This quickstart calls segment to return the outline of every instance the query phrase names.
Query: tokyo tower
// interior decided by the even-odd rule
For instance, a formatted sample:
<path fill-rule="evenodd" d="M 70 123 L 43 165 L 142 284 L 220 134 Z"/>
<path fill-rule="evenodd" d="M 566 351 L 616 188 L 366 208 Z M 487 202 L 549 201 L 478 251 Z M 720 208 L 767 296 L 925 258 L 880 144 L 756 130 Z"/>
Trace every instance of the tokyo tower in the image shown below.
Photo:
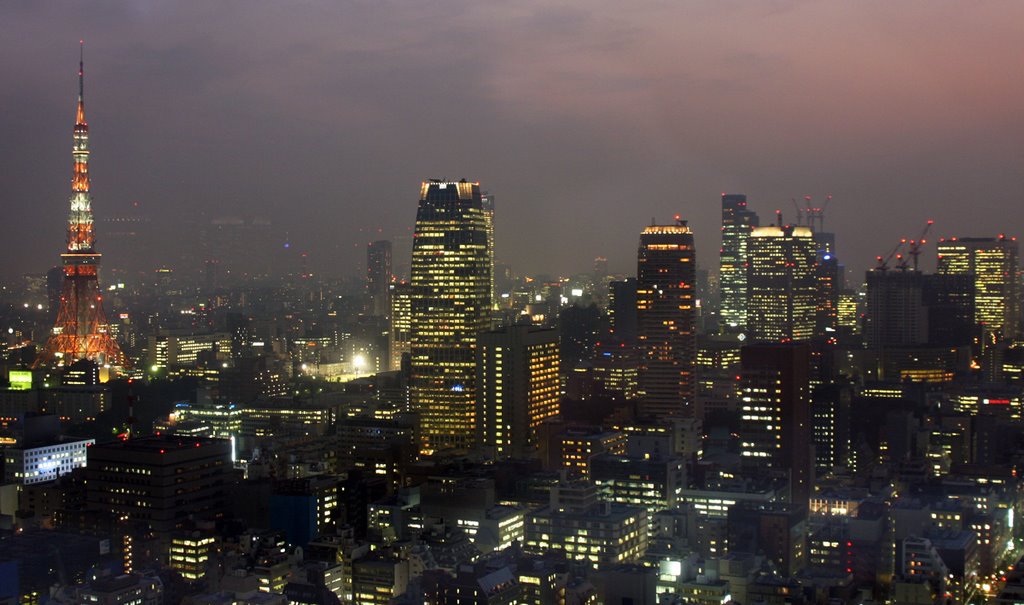
<path fill-rule="evenodd" d="M 97 279 L 101 256 L 94 247 L 94 223 L 92 210 L 88 167 L 89 151 L 89 133 L 84 110 L 84 60 L 80 55 L 79 86 L 76 121 L 73 132 L 73 154 L 74 164 L 67 233 L 67 251 L 61 255 L 64 277 L 59 309 L 53 329 L 44 349 L 36 361 L 35 366 L 67 366 L 81 359 L 88 359 L 100 365 L 121 368 L 127 367 L 127 359 L 112 335 L 102 305 L 102 293 Z"/>

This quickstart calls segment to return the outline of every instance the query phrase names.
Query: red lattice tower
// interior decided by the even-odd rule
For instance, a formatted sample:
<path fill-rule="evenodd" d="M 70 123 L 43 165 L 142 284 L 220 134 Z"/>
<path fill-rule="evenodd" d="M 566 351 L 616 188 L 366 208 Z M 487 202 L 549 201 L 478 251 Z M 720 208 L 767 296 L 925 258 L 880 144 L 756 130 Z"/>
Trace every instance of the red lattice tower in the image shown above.
<path fill-rule="evenodd" d="M 78 105 L 73 138 L 74 167 L 67 235 L 67 252 L 61 255 L 64 275 L 59 311 L 51 335 L 34 366 L 65 366 L 81 359 L 89 359 L 99 364 L 119 368 L 127 367 L 127 359 L 111 333 L 102 305 L 102 294 L 98 281 L 98 272 L 101 256 L 94 248 L 94 228 L 88 167 L 89 151 L 89 134 L 84 111 L 84 62 L 80 57 Z"/>

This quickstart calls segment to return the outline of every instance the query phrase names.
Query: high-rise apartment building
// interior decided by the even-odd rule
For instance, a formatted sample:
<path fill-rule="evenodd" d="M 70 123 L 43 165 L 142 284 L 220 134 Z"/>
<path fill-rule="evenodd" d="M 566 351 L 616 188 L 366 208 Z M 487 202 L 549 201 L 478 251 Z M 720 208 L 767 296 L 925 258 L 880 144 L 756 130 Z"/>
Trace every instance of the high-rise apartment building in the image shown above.
<path fill-rule="evenodd" d="M 478 339 L 476 352 L 477 368 L 477 427 L 479 444 L 493 451 L 495 458 L 518 458 L 533 457 L 538 446 L 537 431 L 544 420 L 558 414 L 560 395 L 559 366 L 559 340 L 557 330 L 524 325 L 512 325 L 499 330 L 481 333 Z"/>
<path fill-rule="evenodd" d="M 386 317 L 390 312 L 390 289 L 392 278 L 392 245 L 390 241 L 380 239 L 369 244 L 367 248 L 367 276 L 366 289 L 368 314 L 375 317 Z"/>
<path fill-rule="evenodd" d="M 423 452 L 429 453 L 448 448 L 468 448 L 474 445 L 476 433 L 475 347 L 478 334 L 489 328 L 491 273 L 491 255 L 488 246 L 487 223 L 478 183 L 431 180 L 422 184 L 415 228 L 411 270 L 411 399 L 413 407 L 420 415 Z"/>
<path fill-rule="evenodd" d="M 746 264 L 748 240 L 753 229 L 759 226 L 759 219 L 757 214 L 748 209 L 746 196 L 737 194 L 722 194 L 722 242 L 720 250 L 720 264 L 719 277 L 721 298 L 720 309 L 720 322 L 722 329 L 729 331 L 741 331 L 745 329 L 747 310 L 747 279 Z"/>
<path fill-rule="evenodd" d="M 975 276 L 975 322 L 988 338 L 1013 338 L 1018 334 L 1020 321 L 1020 289 L 1021 275 L 1019 265 L 1019 251 L 1016 239 L 1001 235 L 996 238 L 942 238 L 937 245 L 937 272 L 941 274 L 971 274 Z"/>
<path fill-rule="evenodd" d="M 813 436 L 811 417 L 810 372 L 810 349 L 807 343 L 759 343 L 741 349 L 741 420 L 739 432 L 741 454 L 748 466 L 759 469 L 777 469 L 789 475 L 791 503 L 806 507 L 810 497 L 811 447 Z"/>
<path fill-rule="evenodd" d="M 747 245 L 747 336 L 756 341 L 771 341 L 808 340 L 814 335 L 818 293 L 816 276 L 816 247 L 810 228 L 797 226 L 769 226 L 754 228 Z"/>
<path fill-rule="evenodd" d="M 645 412 L 656 417 L 690 414 L 695 394 L 696 331 L 695 283 L 696 279 L 696 260 L 693 234 L 686 222 L 678 220 L 673 225 L 652 225 L 642 230 L 638 254 L 637 291 L 637 314 L 639 361 L 638 379 Z"/>

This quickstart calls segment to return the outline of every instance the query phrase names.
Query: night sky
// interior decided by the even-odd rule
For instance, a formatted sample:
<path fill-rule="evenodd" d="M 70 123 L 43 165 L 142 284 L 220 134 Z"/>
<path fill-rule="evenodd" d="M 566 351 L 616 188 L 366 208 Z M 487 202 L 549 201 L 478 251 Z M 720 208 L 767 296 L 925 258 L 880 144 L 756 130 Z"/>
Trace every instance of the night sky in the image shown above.
<path fill-rule="evenodd" d="M 41 2 L 9 0 L 0 4 L 0 205 L 4 213 L 0 279 L 44 271 L 58 261 L 67 209 L 79 39 L 85 38 L 87 114 L 92 136 L 93 197 L 97 221 L 127 211 L 135 200 L 163 234 L 137 253 L 155 266 L 187 244 L 197 222 L 225 216 L 266 217 L 276 225 L 273 245 L 308 250 L 313 266 L 329 278 L 362 271 L 367 240 L 407 233 L 413 224 L 421 179 L 468 177 L 497 195 L 497 257 L 519 272 L 562 274 L 589 271 L 594 256 L 608 256 L 612 271 L 633 272 L 639 231 L 653 216 L 665 222 L 678 212 L 695 227 L 699 264 L 716 270 L 721 192 L 746 193 L 766 224 L 777 207 L 792 218 L 791 197 L 834 195 L 825 226 L 837 232 L 841 260 L 857 274 L 902 236 L 914 236 L 929 218 L 936 220 L 934 235 L 1024 235 L 1024 3 L 1018 2 L 610 1 L 549 2 L 407 1 Z"/>

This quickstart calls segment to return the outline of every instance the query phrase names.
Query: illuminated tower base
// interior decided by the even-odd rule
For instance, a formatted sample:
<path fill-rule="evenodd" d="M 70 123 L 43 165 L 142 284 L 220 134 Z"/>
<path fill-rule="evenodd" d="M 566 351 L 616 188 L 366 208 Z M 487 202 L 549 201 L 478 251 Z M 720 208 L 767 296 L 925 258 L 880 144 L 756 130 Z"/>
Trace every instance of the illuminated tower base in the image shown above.
<path fill-rule="evenodd" d="M 37 360 L 35 366 L 67 366 L 81 359 L 88 359 L 102 366 L 125 367 L 127 363 L 121 348 L 111 335 L 102 304 L 102 297 L 97 278 L 99 254 L 64 254 L 64 281 L 61 294 L 59 311 L 52 332 L 43 351 Z"/>

